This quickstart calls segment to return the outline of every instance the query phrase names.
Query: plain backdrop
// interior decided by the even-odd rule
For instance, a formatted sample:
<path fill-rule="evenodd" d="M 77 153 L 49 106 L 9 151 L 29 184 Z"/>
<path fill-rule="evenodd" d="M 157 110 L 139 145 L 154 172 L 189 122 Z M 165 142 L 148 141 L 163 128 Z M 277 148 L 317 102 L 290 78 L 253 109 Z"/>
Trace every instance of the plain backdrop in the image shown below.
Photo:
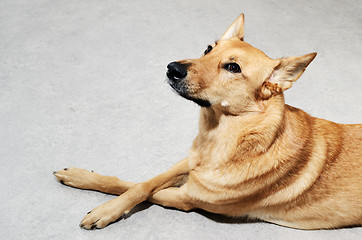
<path fill-rule="evenodd" d="M 102 230 L 88 231 L 79 228 L 80 221 L 88 211 L 114 197 L 96 192 L 73 189 L 59 184 L 51 173 L 56 170 L 72 166 L 95 170 L 101 174 L 117 176 L 124 180 L 140 182 L 162 172 L 187 155 L 191 143 L 197 132 L 199 107 L 173 93 L 165 80 L 166 65 L 171 61 L 199 57 L 208 45 L 218 39 L 240 13 L 245 12 L 245 40 L 274 58 L 301 55 L 316 51 L 318 55 L 303 75 L 286 94 L 286 102 L 315 116 L 342 123 L 361 123 L 362 25 L 362 0 L 334 0 L 302 1 L 289 0 L 257 1 L 236 0 L 230 1 L 204 0 L 166 1 L 78 0 L 1 0 L 0 5 L 0 164 L 0 230 L 2 239 L 326 239 L 362 239 L 362 228 L 314 231 L 295 230 L 267 223 L 246 223 L 203 212 L 184 212 L 143 203 L 133 215 Z"/>

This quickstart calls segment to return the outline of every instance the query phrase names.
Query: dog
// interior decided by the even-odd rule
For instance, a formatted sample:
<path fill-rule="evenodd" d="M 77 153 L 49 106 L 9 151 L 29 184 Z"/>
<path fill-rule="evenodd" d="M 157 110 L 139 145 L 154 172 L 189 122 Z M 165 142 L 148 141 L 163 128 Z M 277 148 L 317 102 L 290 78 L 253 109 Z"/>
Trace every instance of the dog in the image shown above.
<path fill-rule="evenodd" d="M 226 31 L 218 41 L 208 46 L 201 58 L 184 60 L 170 63 L 167 67 L 168 84 L 181 96 L 196 103 L 200 106 L 199 132 L 193 143 L 188 156 L 163 173 L 147 181 L 140 183 L 125 182 L 115 177 L 103 176 L 95 172 L 77 168 L 67 168 L 53 173 L 62 184 L 82 189 L 90 189 L 119 196 L 103 204 L 89 212 L 80 223 L 81 227 L 87 229 L 102 228 L 122 217 L 138 204 L 145 201 L 186 211 L 198 209 L 233 217 L 246 216 L 297 229 L 326 229 L 362 225 L 362 124 L 344 125 L 313 117 L 298 109 L 285 104 L 283 94 L 300 76 L 316 56 L 314 52 L 303 56 L 272 59 L 259 50 L 244 41 L 244 16 L 242 13 Z"/>

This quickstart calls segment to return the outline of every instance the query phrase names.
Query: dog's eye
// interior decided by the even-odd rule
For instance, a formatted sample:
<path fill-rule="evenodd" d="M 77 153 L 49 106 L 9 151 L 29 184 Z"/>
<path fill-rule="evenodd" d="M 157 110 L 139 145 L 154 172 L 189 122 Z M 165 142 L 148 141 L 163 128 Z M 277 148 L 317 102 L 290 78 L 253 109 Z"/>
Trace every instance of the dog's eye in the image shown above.
<path fill-rule="evenodd" d="M 241 71 L 240 66 L 236 63 L 229 63 L 225 65 L 224 68 L 228 71 L 234 73 L 240 73 Z"/>
<path fill-rule="evenodd" d="M 210 45 L 209 44 L 207 48 L 204 52 L 204 56 L 205 55 L 212 51 L 213 47 Z"/>

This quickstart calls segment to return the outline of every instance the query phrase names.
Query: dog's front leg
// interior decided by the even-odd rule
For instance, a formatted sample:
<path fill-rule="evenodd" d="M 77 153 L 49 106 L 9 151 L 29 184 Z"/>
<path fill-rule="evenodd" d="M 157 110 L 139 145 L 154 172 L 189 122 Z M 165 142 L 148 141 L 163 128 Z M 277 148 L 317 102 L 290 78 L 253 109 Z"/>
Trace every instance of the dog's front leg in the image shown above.
<path fill-rule="evenodd" d="M 195 208 L 194 202 L 186 193 L 188 192 L 184 189 L 186 185 L 179 187 L 170 187 L 159 191 L 148 198 L 148 201 L 166 207 L 170 207 L 185 211 L 189 211 Z"/>
<path fill-rule="evenodd" d="M 66 168 L 62 170 L 53 173 L 59 182 L 65 185 L 77 188 L 91 190 L 95 190 L 101 192 L 117 195 L 121 195 L 122 194 L 132 187 L 136 185 L 136 183 L 128 182 L 120 180 L 116 177 L 110 176 L 104 176 L 93 171 L 89 171 L 85 169 L 77 168 L 71 167 L 73 168 Z"/>
<path fill-rule="evenodd" d="M 80 225 L 82 227 L 86 229 L 102 228 L 106 226 L 110 223 L 115 221 L 121 217 L 122 215 L 126 214 L 134 207 L 138 204 L 146 200 L 154 194 L 161 190 L 177 184 L 183 177 L 183 176 L 187 175 L 190 169 L 186 158 L 175 165 L 167 171 L 145 182 L 137 184 L 118 197 L 107 202 L 94 209 L 85 216 Z"/>

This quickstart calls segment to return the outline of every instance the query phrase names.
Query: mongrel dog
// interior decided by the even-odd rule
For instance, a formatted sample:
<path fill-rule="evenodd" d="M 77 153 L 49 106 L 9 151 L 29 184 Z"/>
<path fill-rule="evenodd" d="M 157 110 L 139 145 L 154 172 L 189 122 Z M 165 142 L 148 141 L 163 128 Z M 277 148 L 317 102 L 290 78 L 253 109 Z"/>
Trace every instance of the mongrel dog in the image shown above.
<path fill-rule="evenodd" d="M 344 125 L 312 117 L 303 111 L 285 104 L 283 94 L 300 76 L 317 54 L 311 53 L 303 56 L 274 59 L 269 58 L 261 51 L 243 41 L 243 30 L 244 16 L 240 15 L 227 30 L 220 40 L 208 47 L 201 58 L 169 63 L 167 75 L 170 84 L 175 91 L 185 98 L 193 101 L 201 106 L 199 132 L 192 145 L 189 156 L 175 165 L 169 170 L 145 182 L 138 184 L 122 181 L 115 177 L 105 176 L 82 169 L 74 168 L 65 169 L 54 173 L 61 183 L 78 188 L 95 190 L 120 196 L 90 211 L 81 222 L 80 226 L 86 229 L 102 228 L 115 221 L 128 212 L 138 204 L 146 200 L 163 206 L 189 211 L 196 208 L 229 216 L 247 216 L 294 228 L 309 229 L 334 228 L 362 224 L 362 125 Z"/>

